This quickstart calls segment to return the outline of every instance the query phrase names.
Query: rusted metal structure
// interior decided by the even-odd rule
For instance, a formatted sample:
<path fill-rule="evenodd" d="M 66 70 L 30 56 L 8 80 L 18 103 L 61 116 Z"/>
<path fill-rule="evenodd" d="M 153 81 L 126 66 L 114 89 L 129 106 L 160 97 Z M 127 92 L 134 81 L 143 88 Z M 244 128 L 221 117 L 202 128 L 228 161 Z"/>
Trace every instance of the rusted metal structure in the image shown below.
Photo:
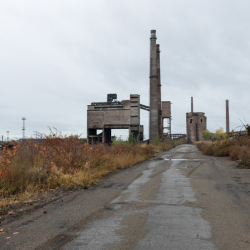
<path fill-rule="evenodd" d="M 202 136 L 202 132 L 206 130 L 207 128 L 207 118 L 203 112 L 193 112 L 193 97 L 191 97 L 191 112 L 187 113 L 186 114 L 186 123 L 187 141 L 189 143 L 203 140 Z"/>
<path fill-rule="evenodd" d="M 125 100 L 120 102 L 116 100 L 118 96 L 115 94 L 107 94 L 107 102 L 99 102 L 91 103 L 91 105 L 88 105 L 87 116 L 87 137 L 88 143 L 93 143 L 102 142 L 107 143 L 111 142 L 111 129 L 129 129 L 129 133 L 132 133 L 135 138 L 139 141 L 143 141 L 143 126 L 140 125 L 140 95 L 135 94 L 131 94 L 129 100 Z M 102 130 L 98 135 L 97 130 Z"/>
<path fill-rule="evenodd" d="M 161 101 L 161 82 L 160 59 L 160 45 L 156 43 L 156 31 L 151 29 L 150 46 L 150 105 L 148 106 L 140 104 L 140 95 L 136 94 L 130 95 L 130 100 L 126 100 L 118 103 L 116 94 L 108 94 L 107 98 L 107 102 L 99 102 L 88 104 L 87 117 L 87 137 L 88 143 L 93 143 L 100 142 L 109 143 L 111 140 L 111 129 L 128 129 L 138 141 L 143 141 L 143 127 L 140 123 L 140 109 L 142 109 L 150 112 L 149 123 L 149 142 L 153 143 L 156 137 L 165 138 L 171 138 L 171 101 Z M 168 123 L 166 127 L 163 128 L 163 120 L 168 118 Z M 101 130 L 99 134 L 96 131 Z"/>
<path fill-rule="evenodd" d="M 229 102 L 230 101 L 226 100 L 226 133 L 230 133 L 229 124 Z"/>

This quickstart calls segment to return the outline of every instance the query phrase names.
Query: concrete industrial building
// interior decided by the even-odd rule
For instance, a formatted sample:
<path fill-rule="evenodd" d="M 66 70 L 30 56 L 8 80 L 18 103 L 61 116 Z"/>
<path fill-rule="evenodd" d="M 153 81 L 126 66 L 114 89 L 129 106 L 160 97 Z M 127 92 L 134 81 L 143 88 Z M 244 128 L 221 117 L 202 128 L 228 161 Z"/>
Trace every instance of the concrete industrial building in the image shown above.
<path fill-rule="evenodd" d="M 107 102 L 96 102 L 88 105 L 87 114 L 87 137 L 88 143 L 93 143 L 100 142 L 109 143 L 111 140 L 111 129 L 129 129 L 129 133 L 132 133 L 138 142 L 143 140 L 143 127 L 140 123 L 140 108 L 150 112 L 149 123 L 149 142 L 153 143 L 156 137 L 165 138 L 171 138 L 171 101 L 161 101 L 161 86 L 160 63 L 160 45 L 156 43 L 156 31 L 151 29 L 150 46 L 150 105 L 148 106 L 140 104 L 140 95 L 136 94 L 131 94 L 129 100 L 125 100 L 120 102 L 116 100 L 118 95 L 114 94 L 108 94 L 107 98 Z M 163 127 L 163 120 L 168 118 L 168 122 L 167 126 Z M 98 134 L 98 130 L 102 131 Z"/>
<path fill-rule="evenodd" d="M 193 112 L 193 97 L 191 97 L 191 112 L 187 113 L 186 114 L 186 124 L 187 142 L 189 143 L 203 140 L 202 136 L 202 132 L 206 130 L 207 128 L 207 118 L 203 112 Z"/>
<path fill-rule="evenodd" d="M 107 94 L 107 102 L 101 102 L 91 103 L 91 105 L 88 105 L 87 116 L 87 135 L 88 143 L 93 143 L 100 142 L 109 143 L 111 140 L 111 129 L 129 129 L 129 133 L 132 133 L 135 138 L 139 141 L 143 141 L 143 126 L 140 125 L 140 95 L 135 94 L 131 94 L 129 100 L 125 100 L 120 102 L 116 100 L 118 96 L 115 94 Z M 97 130 L 101 130 L 101 133 L 97 134 Z"/>

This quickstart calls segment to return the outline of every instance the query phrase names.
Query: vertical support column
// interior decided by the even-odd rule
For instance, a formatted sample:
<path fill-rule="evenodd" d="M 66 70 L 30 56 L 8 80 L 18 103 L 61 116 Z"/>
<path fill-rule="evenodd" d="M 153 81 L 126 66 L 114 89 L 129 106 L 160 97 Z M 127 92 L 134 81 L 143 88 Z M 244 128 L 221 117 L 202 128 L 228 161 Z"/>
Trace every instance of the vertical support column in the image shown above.
<path fill-rule="evenodd" d="M 230 101 L 226 100 L 226 133 L 229 133 L 230 132 L 229 125 L 229 102 Z"/>
<path fill-rule="evenodd" d="M 196 132 L 195 136 L 196 140 L 194 141 L 199 141 L 198 136 L 198 125 L 196 121 L 195 128 L 195 134 Z"/>
<path fill-rule="evenodd" d="M 171 139 L 172 135 L 171 137 L 171 117 L 170 115 L 169 122 L 169 134 L 170 134 L 169 138 Z"/>
<path fill-rule="evenodd" d="M 157 86 L 158 102 L 158 123 L 159 135 L 162 139 L 163 133 L 162 116 L 162 111 L 161 94 L 161 85 L 160 68 L 160 45 L 158 44 L 156 45 L 157 53 L 157 78 L 158 76 L 157 82 Z"/>
<path fill-rule="evenodd" d="M 105 130 L 103 126 L 102 133 L 102 143 L 105 143 Z"/>
<path fill-rule="evenodd" d="M 87 141 L 89 144 L 93 144 L 94 142 L 94 138 L 92 137 L 97 135 L 97 130 L 95 129 L 87 129 Z"/>
<path fill-rule="evenodd" d="M 191 113 L 193 113 L 193 97 L 191 97 Z"/>
<path fill-rule="evenodd" d="M 157 85 L 158 81 L 157 68 L 157 62 L 156 41 L 156 32 L 155 30 L 151 30 L 151 36 L 150 41 L 151 39 L 150 48 L 150 116 L 149 139 L 149 143 L 153 143 L 154 139 L 159 135 L 158 122 L 158 96 Z"/>
<path fill-rule="evenodd" d="M 110 143 L 111 141 L 111 129 L 109 128 L 104 128 L 104 142 L 106 143 Z"/>

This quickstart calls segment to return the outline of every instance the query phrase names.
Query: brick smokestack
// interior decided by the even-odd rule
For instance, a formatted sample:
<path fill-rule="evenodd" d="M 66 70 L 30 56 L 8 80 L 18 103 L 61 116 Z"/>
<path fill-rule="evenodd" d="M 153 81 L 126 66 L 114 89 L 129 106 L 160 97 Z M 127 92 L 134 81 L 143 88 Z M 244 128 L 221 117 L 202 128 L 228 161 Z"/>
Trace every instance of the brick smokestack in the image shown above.
<path fill-rule="evenodd" d="M 229 125 L 229 102 L 230 101 L 226 100 L 226 133 L 229 133 L 230 132 Z"/>
<path fill-rule="evenodd" d="M 191 113 L 193 113 L 193 97 L 191 97 Z"/>
<path fill-rule="evenodd" d="M 162 113 L 161 92 L 161 85 L 160 68 L 160 45 L 158 44 L 156 45 L 157 57 L 157 74 L 158 78 L 157 85 L 158 101 L 158 122 L 159 134 L 162 138 L 163 135 L 162 120 Z"/>
<path fill-rule="evenodd" d="M 151 39 L 150 46 L 150 114 L 149 139 L 149 143 L 153 143 L 155 138 L 159 135 L 158 116 L 158 96 L 157 85 L 158 81 L 157 68 L 157 61 L 156 40 L 156 32 L 155 30 L 151 30 L 151 34 L 150 41 Z"/>

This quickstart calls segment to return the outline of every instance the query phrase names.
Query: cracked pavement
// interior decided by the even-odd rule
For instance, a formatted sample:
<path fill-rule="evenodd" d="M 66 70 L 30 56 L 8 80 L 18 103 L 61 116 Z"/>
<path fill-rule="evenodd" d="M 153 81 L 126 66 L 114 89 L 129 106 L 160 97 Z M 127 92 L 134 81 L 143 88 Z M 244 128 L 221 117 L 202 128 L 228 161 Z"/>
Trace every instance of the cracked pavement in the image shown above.
<path fill-rule="evenodd" d="M 235 164 L 227 158 L 220 158 L 202 155 L 194 145 L 185 144 L 177 147 L 167 152 L 159 153 L 155 157 L 137 165 L 135 167 L 117 171 L 107 176 L 97 185 L 92 187 L 88 190 L 79 190 L 70 194 L 62 200 L 61 198 L 50 204 L 46 205 L 46 215 L 43 207 L 30 212 L 15 220 L 0 226 L 6 233 L 0 235 L 0 241 L 1 249 L 63 249 L 67 250 L 84 249 L 169 249 L 187 250 L 214 249 L 250 249 L 250 236 L 249 232 L 250 220 L 250 170 L 236 168 Z M 13 232 L 20 232 L 14 236 Z"/>

